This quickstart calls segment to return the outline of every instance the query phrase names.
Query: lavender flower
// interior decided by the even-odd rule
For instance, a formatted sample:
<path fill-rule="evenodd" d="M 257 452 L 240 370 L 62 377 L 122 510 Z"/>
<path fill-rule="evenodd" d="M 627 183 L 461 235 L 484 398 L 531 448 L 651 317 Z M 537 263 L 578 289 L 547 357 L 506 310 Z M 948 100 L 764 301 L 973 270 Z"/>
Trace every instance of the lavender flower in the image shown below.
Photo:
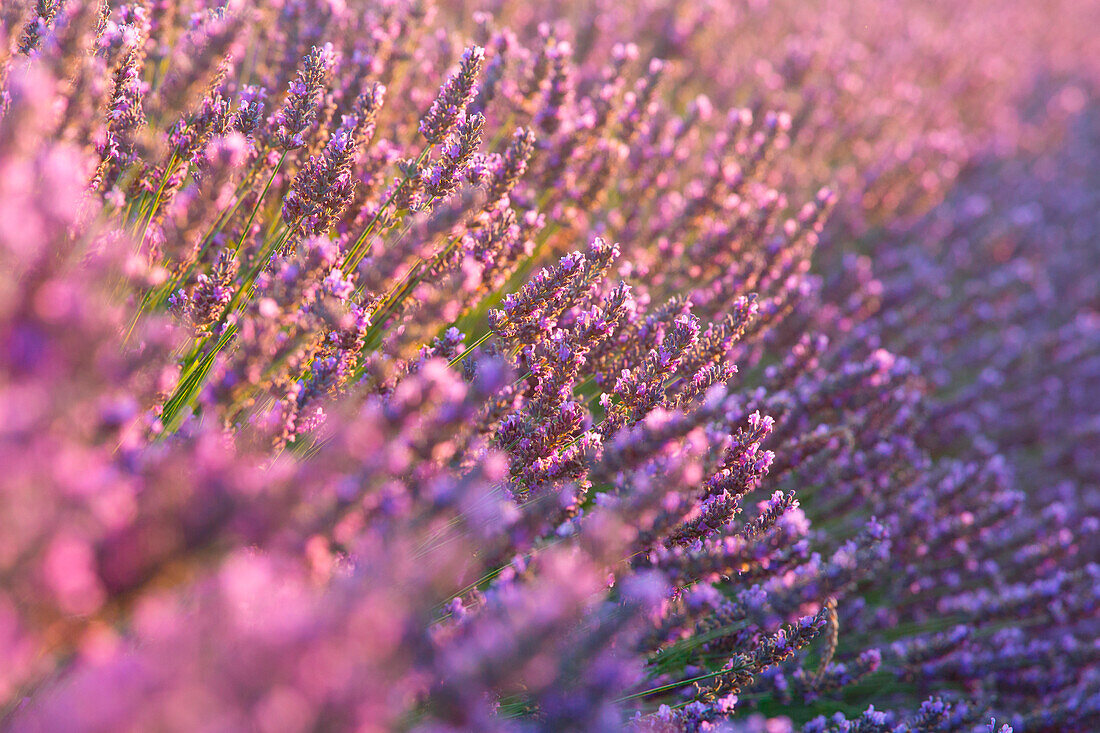
<path fill-rule="evenodd" d="M 333 48 L 330 44 L 325 46 L 312 48 L 309 54 L 304 57 L 302 66 L 293 82 L 288 86 L 287 99 L 282 109 L 276 114 L 275 121 L 277 128 L 275 135 L 280 146 L 287 150 L 292 150 L 302 147 L 305 143 L 304 133 L 312 124 L 316 114 L 319 97 L 327 80 L 329 72 L 335 61 Z"/>
<path fill-rule="evenodd" d="M 462 119 L 447 145 L 444 146 L 440 159 L 426 174 L 425 188 L 428 195 L 434 198 L 446 198 L 458 189 L 458 178 L 473 158 L 480 143 L 485 120 L 483 116 L 476 114 L 470 117 Z"/>
<path fill-rule="evenodd" d="M 430 108 L 421 120 L 419 126 L 419 131 L 430 144 L 438 144 L 445 140 L 476 95 L 476 89 L 474 85 L 484 60 L 484 49 L 479 46 L 471 46 L 464 51 L 457 70 L 447 80 L 441 88 Z"/>

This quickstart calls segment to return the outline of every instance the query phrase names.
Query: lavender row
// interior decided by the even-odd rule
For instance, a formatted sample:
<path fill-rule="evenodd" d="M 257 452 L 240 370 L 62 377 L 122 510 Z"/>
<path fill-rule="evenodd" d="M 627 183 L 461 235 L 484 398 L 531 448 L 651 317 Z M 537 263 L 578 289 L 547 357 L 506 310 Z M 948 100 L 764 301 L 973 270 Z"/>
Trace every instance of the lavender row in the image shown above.
<path fill-rule="evenodd" d="M 705 4 L 543 9 L 511 4 L 465 13 L 423 2 L 43 2 L 7 5 L 0 17 L 0 427 L 0 651 L 0 716 L 11 730 L 522 730 L 1089 731 L 1100 719 L 1100 577 L 1092 387 L 1097 386 L 1094 133 L 1089 67 L 1055 83 L 1039 124 L 1016 104 L 1038 64 L 1065 73 L 1058 45 L 1039 27 L 1021 36 L 1025 53 L 1005 54 L 987 16 L 953 24 L 930 11 L 886 12 L 862 38 L 821 7 L 818 40 L 784 9 L 748 4 L 727 17 Z M 751 19 L 772 36 L 744 44 L 745 65 L 730 64 L 714 34 Z M 913 37 L 884 49 L 873 34 L 902 25 Z M 977 65 L 930 29 L 991 55 Z M 1064 3 L 1065 14 L 1088 17 L 1088 3 Z M 1034 18 L 1014 4 L 1003 24 Z"/>

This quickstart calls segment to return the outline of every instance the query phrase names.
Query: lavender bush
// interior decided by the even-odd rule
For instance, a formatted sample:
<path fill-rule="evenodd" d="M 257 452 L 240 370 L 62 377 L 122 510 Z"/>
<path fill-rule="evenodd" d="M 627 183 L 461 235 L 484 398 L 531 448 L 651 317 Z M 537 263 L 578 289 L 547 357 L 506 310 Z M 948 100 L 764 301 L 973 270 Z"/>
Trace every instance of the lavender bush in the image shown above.
<path fill-rule="evenodd" d="M 987 3 L 672 2 L 455 3 L 385 0 L 162 1 L 5 1 L 0 23 L 0 725 L 12 731 L 829 731 L 1093 731 L 1100 727 L 1100 278 L 1100 8 L 1088 0 Z"/>

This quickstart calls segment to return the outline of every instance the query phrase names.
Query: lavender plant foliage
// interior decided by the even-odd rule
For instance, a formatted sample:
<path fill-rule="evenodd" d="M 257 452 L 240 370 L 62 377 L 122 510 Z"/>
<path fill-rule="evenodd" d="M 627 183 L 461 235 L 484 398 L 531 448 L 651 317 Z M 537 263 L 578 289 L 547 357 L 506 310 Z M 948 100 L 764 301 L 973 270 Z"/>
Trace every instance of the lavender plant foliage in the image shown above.
<path fill-rule="evenodd" d="M 1100 729 L 1100 183 L 1099 6 L 1086 0 L 926 3 L 493 2 L 464 4 L 380 0 L 244 2 L 8 2 L 0 6 L 0 728 L 16 731 L 191 730 L 1085 732 Z"/>

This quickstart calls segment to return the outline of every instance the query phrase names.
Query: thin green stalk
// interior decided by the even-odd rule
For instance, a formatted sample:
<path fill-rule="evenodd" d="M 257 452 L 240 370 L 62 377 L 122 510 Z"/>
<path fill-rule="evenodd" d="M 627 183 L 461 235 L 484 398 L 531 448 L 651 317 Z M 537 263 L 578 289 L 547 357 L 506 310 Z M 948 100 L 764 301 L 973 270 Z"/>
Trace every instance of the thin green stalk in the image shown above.
<path fill-rule="evenodd" d="M 640 698 L 653 694 L 679 688 L 692 683 L 716 677 L 729 672 L 731 670 L 721 670 L 714 672 L 696 677 L 671 683 L 621 697 L 612 702 L 618 703 Z"/>
<path fill-rule="evenodd" d="M 410 178 L 405 176 L 399 185 L 395 186 L 392 192 L 366 226 L 354 244 L 349 250 L 345 260 L 345 269 L 349 272 L 353 272 L 360 262 L 370 252 L 370 243 L 364 248 L 364 243 L 373 232 L 375 227 L 391 204 L 401 188 Z M 416 160 L 415 166 L 418 169 L 431 153 L 433 146 L 429 145 L 421 153 Z"/>
<path fill-rule="evenodd" d="M 265 197 L 287 156 L 288 151 L 284 150 L 265 185 L 244 227 L 240 238 L 234 250 L 234 254 L 242 248 L 251 230 L 252 225 L 263 203 Z"/>
<path fill-rule="evenodd" d="M 212 334 L 197 340 L 196 344 L 184 362 L 183 369 L 184 377 L 165 405 L 164 413 L 173 421 L 176 413 L 196 395 L 217 354 L 225 347 L 236 332 L 236 326 L 228 326 L 213 349 L 201 362 L 197 361 L 212 337 Z M 258 255 L 256 263 L 251 269 L 239 289 L 235 292 L 218 325 L 224 325 L 230 315 L 238 310 L 240 305 L 250 299 L 254 291 L 255 279 L 263 268 L 272 253 L 284 244 L 294 226 L 291 226 L 281 237 L 275 240 Z M 163 420 L 166 427 L 171 425 L 170 419 Z"/>
<path fill-rule="evenodd" d="M 173 152 L 166 167 L 165 172 L 159 185 L 154 199 L 147 213 L 143 213 L 141 217 L 145 222 L 143 226 L 141 235 L 138 239 L 139 245 L 143 242 L 154 217 L 172 174 L 173 169 L 177 161 L 178 149 Z"/>
<path fill-rule="evenodd" d="M 448 363 L 448 366 L 454 366 L 460 362 L 475 349 L 482 344 L 493 335 L 492 331 L 486 333 L 476 341 Z"/>
<path fill-rule="evenodd" d="M 176 426 L 176 419 L 184 406 L 189 406 L 198 393 L 217 355 L 232 338 L 236 332 L 236 326 L 229 326 L 225 331 L 213 349 L 204 357 L 189 369 L 172 396 L 165 404 L 161 419 L 165 429 L 165 434 L 170 433 Z"/>

